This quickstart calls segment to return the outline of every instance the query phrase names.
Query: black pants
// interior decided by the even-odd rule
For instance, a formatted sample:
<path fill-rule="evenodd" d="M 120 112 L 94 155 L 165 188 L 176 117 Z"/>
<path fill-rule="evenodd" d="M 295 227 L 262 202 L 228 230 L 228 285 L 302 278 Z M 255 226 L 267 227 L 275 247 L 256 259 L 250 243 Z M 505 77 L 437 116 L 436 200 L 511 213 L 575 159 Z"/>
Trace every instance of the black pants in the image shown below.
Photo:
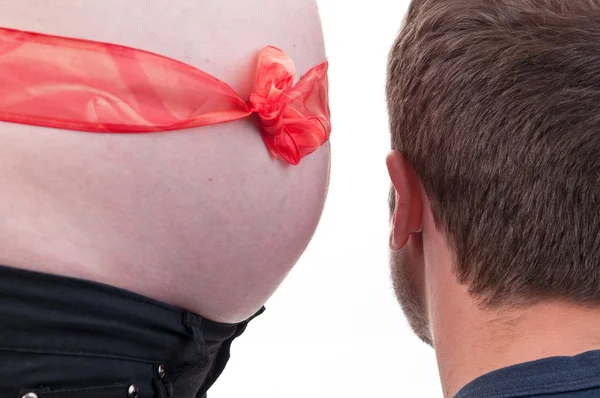
<path fill-rule="evenodd" d="M 222 372 L 229 358 L 229 351 L 232 341 L 244 331 L 248 321 L 238 324 L 220 324 L 157 301 L 126 291 L 97 283 L 4 267 L 0 267 L 0 398 L 170 398 L 201 398 Z"/>

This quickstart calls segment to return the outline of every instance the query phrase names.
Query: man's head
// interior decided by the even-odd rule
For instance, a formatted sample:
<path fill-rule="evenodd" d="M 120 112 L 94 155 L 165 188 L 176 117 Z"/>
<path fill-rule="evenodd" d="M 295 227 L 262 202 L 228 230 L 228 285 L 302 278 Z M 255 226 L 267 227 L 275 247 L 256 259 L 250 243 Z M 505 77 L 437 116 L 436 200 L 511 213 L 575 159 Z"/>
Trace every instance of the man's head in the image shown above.
<path fill-rule="evenodd" d="M 390 54 L 387 89 L 393 150 L 387 161 L 395 193 L 391 202 L 394 212 L 392 225 L 393 274 L 398 294 L 418 335 L 429 342 L 432 338 L 427 319 L 430 306 L 441 300 L 452 300 L 453 284 L 459 285 L 479 304 L 487 308 L 512 307 L 556 299 L 584 305 L 600 304 L 600 82 L 600 0 L 501 0 L 482 2 L 467 0 L 422 0 L 411 3 L 405 25 Z"/>

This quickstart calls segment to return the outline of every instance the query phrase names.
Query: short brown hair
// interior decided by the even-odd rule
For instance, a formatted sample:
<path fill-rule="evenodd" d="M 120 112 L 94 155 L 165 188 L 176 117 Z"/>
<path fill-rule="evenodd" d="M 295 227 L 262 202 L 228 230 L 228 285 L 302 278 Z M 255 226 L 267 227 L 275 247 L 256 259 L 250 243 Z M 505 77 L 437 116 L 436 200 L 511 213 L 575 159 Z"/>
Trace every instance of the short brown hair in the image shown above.
<path fill-rule="evenodd" d="M 543 299 L 563 299 L 582 304 L 600 304 L 600 0 L 418 0 L 411 4 L 407 19 L 390 55 L 387 92 L 393 148 L 403 153 L 414 168 L 428 195 L 435 220 L 454 252 L 457 278 L 488 305 L 534 302 Z"/>

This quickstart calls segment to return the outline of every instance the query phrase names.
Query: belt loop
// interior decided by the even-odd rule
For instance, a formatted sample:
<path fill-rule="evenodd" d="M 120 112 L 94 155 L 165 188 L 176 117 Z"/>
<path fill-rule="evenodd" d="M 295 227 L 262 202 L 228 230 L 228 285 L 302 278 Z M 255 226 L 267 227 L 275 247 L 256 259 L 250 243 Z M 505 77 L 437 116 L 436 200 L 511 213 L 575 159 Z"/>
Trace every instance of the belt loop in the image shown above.
<path fill-rule="evenodd" d="M 170 398 L 179 398 L 196 396 L 198 391 L 204 378 L 200 375 L 210 362 L 210 358 L 202 329 L 202 320 L 200 317 L 188 312 L 184 312 L 182 321 L 185 328 L 193 341 L 193 345 L 195 348 L 192 364 L 175 369 L 167 372 L 167 379 L 172 382 Z"/>
<path fill-rule="evenodd" d="M 188 312 L 185 312 L 183 321 L 185 326 L 190 332 L 196 346 L 196 352 L 194 362 L 196 367 L 203 367 L 207 365 L 210 359 L 209 356 L 206 343 L 204 337 L 201 327 L 202 327 L 202 322 L 201 318 L 192 314 Z"/>

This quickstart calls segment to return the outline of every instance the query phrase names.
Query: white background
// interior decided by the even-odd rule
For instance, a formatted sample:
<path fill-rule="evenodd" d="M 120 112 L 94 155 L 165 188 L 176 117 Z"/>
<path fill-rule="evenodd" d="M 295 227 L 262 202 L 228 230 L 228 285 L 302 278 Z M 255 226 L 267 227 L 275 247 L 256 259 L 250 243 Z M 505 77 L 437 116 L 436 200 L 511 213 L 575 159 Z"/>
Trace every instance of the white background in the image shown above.
<path fill-rule="evenodd" d="M 329 196 L 321 223 L 310 246 L 287 280 L 267 305 L 267 312 L 251 323 L 246 333 L 234 343 L 228 367 L 211 392 L 210 398 L 254 397 L 259 398 L 335 398 L 442 397 L 433 350 L 413 336 L 394 297 L 389 277 L 387 244 L 388 240 L 387 194 L 390 187 L 384 160 L 390 146 L 384 93 L 386 57 L 403 19 L 409 0 L 319 0 L 330 66 L 330 100 L 334 129 L 332 136 L 333 165 Z"/>

